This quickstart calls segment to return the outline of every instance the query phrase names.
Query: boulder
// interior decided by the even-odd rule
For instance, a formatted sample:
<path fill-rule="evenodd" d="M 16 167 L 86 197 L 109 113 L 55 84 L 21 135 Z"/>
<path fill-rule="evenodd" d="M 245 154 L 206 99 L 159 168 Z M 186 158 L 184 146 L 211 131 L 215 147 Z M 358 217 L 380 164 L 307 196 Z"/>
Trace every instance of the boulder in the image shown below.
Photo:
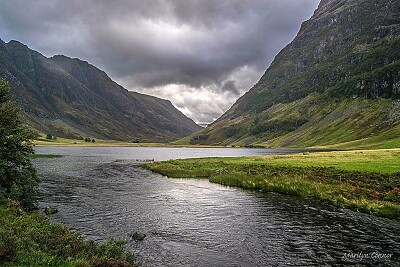
<path fill-rule="evenodd" d="M 58 209 L 50 206 L 47 206 L 44 210 L 45 214 L 50 215 L 54 214 L 58 212 Z"/>
<path fill-rule="evenodd" d="M 132 239 L 140 241 L 144 240 L 144 239 L 146 236 L 146 234 L 142 232 L 137 231 L 137 232 L 132 233 L 130 236 Z"/>

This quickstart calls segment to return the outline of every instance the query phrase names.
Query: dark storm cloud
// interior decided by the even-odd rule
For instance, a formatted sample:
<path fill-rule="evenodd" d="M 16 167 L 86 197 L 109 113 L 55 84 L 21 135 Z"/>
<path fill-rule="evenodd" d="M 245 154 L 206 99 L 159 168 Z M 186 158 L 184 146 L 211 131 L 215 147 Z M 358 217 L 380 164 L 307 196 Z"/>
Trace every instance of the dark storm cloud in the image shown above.
<path fill-rule="evenodd" d="M 201 114 L 212 114 L 207 118 L 218 116 L 232 104 L 239 95 L 250 88 L 262 74 L 278 51 L 292 39 L 300 27 L 300 23 L 309 17 L 318 4 L 318 0 L 173 0 L 152 0 L 148 1 L 136 0 L 101 1 L 97 0 L 40 0 L 32 1 L 12 0 L 0 0 L 0 36 L 3 40 L 16 39 L 47 55 L 62 54 L 83 59 L 105 70 L 111 77 L 130 89 L 151 93 L 170 98 L 174 104 L 180 103 L 186 114 L 191 112 L 194 119 L 198 121 L 202 120 Z M 222 111 L 214 106 L 197 104 L 208 99 L 199 97 L 199 93 L 210 95 L 221 93 L 226 94 Z M 193 101 L 180 102 L 176 94 L 189 90 L 192 94 Z M 171 84 L 180 86 L 171 91 L 167 90 Z"/>
<path fill-rule="evenodd" d="M 226 81 L 222 87 L 222 91 L 225 92 L 230 92 L 236 95 L 238 95 L 240 94 L 240 90 L 236 87 L 236 81 L 232 80 L 227 80 L 229 81 Z"/>

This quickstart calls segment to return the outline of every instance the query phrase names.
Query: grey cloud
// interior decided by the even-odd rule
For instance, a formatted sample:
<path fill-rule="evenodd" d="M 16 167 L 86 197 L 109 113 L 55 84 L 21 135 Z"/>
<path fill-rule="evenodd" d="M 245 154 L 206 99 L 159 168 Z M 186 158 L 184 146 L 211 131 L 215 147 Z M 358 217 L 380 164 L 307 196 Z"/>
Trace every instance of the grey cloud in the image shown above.
<path fill-rule="evenodd" d="M 231 0 L 227 1 L 217 0 L 120 0 L 116 1 L 96 0 L 38 0 L 34 1 L 22 0 L 0 0 L 0 36 L 3 40 L 16 39 L 41 52 L 48 56 L 55 54 L 64 54 L 86 60 L 106 71 L 113 78 L 129 89 L 152 93 L 152 88 L 178 84 L 183 88 L 196 88 L 204 94 L 232 92 L 233 96 L 226 102 L 233 103 L 237 96 L 250 88 L 264 72 L 278 51 L 292 39 L 298 30 L 301 22 L 310 17 L 320 0 Z M 188 103 L 181 110 L 194 110 L 192 118 L 199 121 L 204 119 L 201 114 L 209 114 Z M 204 117 L 215 117 L 213 113 Z M 205 92 L 199 88 L 209 88 Z"/>
<path fill-rule="evenodd" d="M 227 80 L 229 81 L 226 81 L 222 87 L 222 91 L 225 92 L 230 92 L 236 95 L 239 95 L 240 93 L 239 89 L 236 86 L 236 81 L 231 80 Z"/>

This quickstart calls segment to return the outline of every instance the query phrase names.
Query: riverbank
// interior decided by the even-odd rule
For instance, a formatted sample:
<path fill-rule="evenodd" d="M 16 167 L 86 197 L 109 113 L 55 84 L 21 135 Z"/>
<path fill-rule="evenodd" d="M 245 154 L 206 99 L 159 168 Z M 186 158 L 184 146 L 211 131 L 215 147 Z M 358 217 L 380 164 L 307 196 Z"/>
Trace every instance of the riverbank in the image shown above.
<path fill-rule="evenodd" d="M 46 216 L 38 212 L 25 212 L 14 206 L 16 204 L 2 199 L 0 202 L 0 266 L 52 266 L 56 267 L 61 266 L 75 267 L 82 266 L 119 266 L 123 267 L 134 266 L 134 254 L 124 251 L 124 241 L 112 240 L 105 243 L 101 244 L 86 240 L 77 233 L 70 230 L 64 225 L 50 223 Z"/>
<path fill-rule="evenodd" d="M 142 167 L 172 178 L 207 178 L 212 182 L 228 186 L 233 186 L 242 188 L 267 192 L 277 192 L 285 194 L 294 195 L 322 200 L 340 207 L 350 208 L 358 211 L 398 220 L 400 219 L 400 173 L 398 167 L 400 163 L 400 149 L 393 149 L 389 150 L 339 151 L 329 152 L 303 153 L 290 155 L 232 158 L 210 158 L 175 160 L 143 164 Z"/>

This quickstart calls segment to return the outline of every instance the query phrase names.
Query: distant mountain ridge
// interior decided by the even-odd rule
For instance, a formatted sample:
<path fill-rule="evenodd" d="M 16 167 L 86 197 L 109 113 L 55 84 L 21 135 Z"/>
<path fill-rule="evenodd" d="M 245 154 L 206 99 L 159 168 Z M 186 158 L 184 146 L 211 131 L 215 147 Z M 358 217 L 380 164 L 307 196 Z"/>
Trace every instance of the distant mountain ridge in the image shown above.
<path fill-rule="evenodd" d="M 88 136 L 106 139 L 152 141 L 169 141 L 186 136 L 201 128 L 172 105 L 170 101 L 127 90 L 110 79 L 106 73 L 85 61 L 74 59 L 61 55 L 48 58 L 17 41 L 3 42 L 0 38 L 0 77 L 6 78 L 10 83 L 13 94 L 17 102 L 22 108 L 31 126 L 42 133 L 50 133 L 58 136 L 71 137 Z"/>
<path fill-rule="evenodd" d="M 194 144 L 243 145 L 288 146 L 310 146 L 333 145 L 339 143 L 358 142 L 364 146 L 382 146 L 386 142 L 393 141 L 393 147 L 400 143 L 400 128 L 400 1 L 384 0 L 322 0 L 311 18 L 302 24 L 299 32 L 295 39 L 278 54 L 259 82 L 243 96 L 221 117 L 205 129 L 181 141 Z"/>

